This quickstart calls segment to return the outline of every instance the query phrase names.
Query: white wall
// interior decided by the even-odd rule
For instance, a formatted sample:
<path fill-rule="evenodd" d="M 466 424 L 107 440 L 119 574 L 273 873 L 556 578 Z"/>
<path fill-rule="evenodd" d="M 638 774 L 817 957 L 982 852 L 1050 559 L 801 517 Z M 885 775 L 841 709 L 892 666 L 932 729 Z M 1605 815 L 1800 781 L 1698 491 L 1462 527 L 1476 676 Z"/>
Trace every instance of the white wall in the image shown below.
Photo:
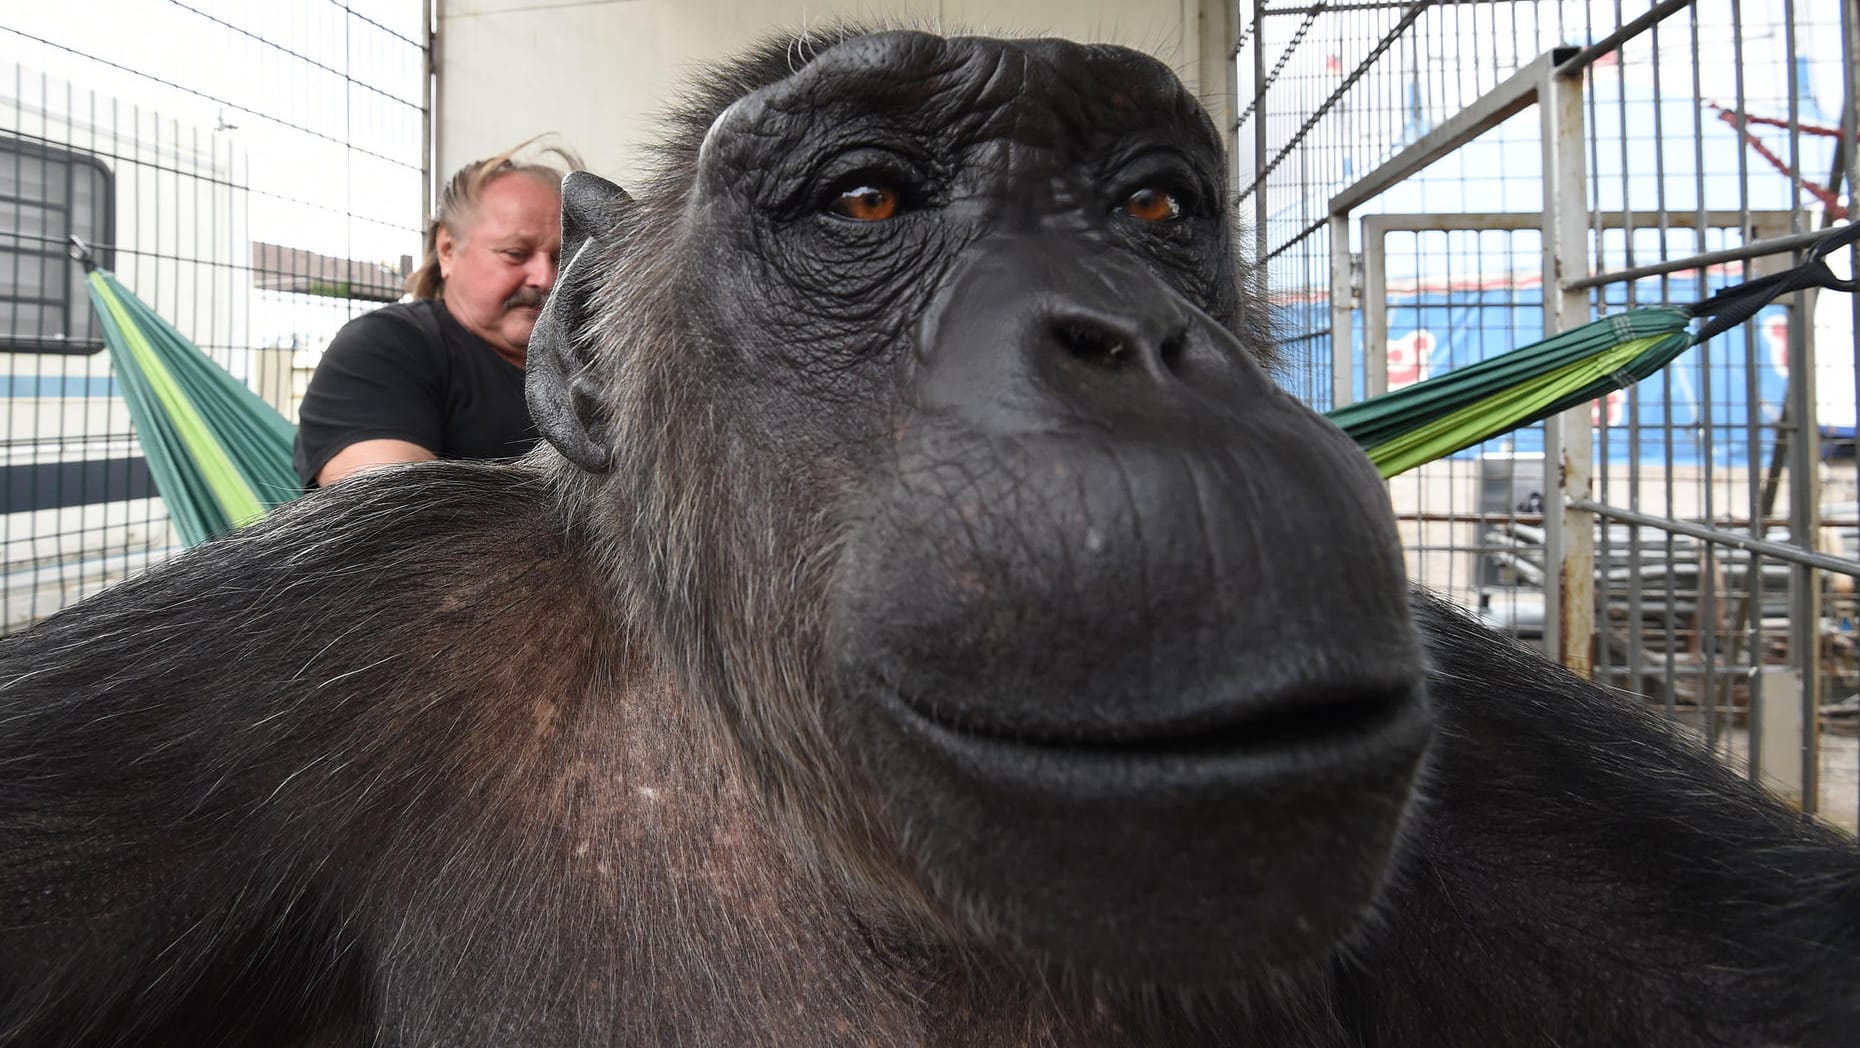
<path fill-rule="evenodd" d="M 642 172 L 638 146 L 653 139 L 657 120 L 682 83 L 698 69 L 777 32 L 844 19 L 925 24 L 950 31 L 1042 32 L 1082 40 L 1120 43 L 1150 52 L 1172 65 L 1215 111 L 1217 126 L 1230 127 L 1232 111 L 1231 61 L 1223 62 L 1232 40 L 1233 0 L 693 0 L 436 0 L 439 14 L 436 171 L 442 177 L 468 161 L 493 154 L 536 133 L 555 131 L 584 157 L 590 169 L 627 185 Z M 1198 76 L 1205 52 L 1218 82 L 1202 86 Z"/>

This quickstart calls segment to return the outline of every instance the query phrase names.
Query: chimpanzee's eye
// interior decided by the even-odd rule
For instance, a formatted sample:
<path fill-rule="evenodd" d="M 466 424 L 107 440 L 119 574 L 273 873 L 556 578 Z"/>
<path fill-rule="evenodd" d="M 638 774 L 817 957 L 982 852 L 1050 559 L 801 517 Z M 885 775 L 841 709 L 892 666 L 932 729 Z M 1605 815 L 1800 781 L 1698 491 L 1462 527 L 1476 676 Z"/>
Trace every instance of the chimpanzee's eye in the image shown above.
<path fill-rule="evenodd" d="M 857 184 L 842 191 L 829 203 L 829 210 L 836 215 L 863 222 L 879 222 L 893 217 L 900 210 L 901 194 L 896 189 L 879 182 L 862 180 Z"/>
<path fill-rule="evenodd" d="M 1183 211 L 1182 203 L 1175 194 L 1166 189 L 1154 186 L 1145 186 L 1132 193 L 1119 209 L 1132 218 L 1148 222 L 1167 222 L 1179 218 Z"/>

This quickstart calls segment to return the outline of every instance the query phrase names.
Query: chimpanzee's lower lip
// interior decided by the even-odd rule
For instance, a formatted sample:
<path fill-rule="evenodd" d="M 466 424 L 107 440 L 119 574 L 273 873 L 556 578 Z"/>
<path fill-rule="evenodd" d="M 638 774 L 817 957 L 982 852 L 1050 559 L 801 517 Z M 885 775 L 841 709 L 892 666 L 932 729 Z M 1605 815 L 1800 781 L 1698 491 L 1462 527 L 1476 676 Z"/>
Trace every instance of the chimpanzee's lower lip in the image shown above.
<path fill-rule="evenodd" d="M 1358 685 L 1330 685 L 1320 694 L 1292 694 L 1252 699 L 1190 725 L 1155 728 L 1117 736 L 1047 730 L 1038 733 L 1014 732 L 956 722 L 888 688 L 879 701 L 890 718 L 904 733 L 962 760 L 1001 766 L 1062 764 L 1107 772 L 1148 767 L 1200 774 L 1223 767 L 1248 777 L 1387 751 L 1417 751 L 1424 748 L 1433 726 L 1418 682 L 1365 682 Z"/>

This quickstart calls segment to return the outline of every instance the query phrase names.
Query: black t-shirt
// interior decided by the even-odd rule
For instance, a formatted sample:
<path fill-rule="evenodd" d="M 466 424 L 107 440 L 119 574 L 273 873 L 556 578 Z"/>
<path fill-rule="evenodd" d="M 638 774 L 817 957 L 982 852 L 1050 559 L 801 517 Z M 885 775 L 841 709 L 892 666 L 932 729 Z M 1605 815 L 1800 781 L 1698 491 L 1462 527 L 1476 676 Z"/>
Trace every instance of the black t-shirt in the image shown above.
<path fill-rule="evenodd" d="M 342 448 L 367 439 L 397 439 L 420 445 L 443 459 L 495 459 L 522 455 L 534 446 L 539 437 L 524 400 L 524 370 L 502 358 L 491 345 L 463 327 L 437 299 L 393 304 L 353 319 L 333 338 L 311 378 L 302 404 L 293 465 L 306 488 L 315 486 L 314 477 Z"/>

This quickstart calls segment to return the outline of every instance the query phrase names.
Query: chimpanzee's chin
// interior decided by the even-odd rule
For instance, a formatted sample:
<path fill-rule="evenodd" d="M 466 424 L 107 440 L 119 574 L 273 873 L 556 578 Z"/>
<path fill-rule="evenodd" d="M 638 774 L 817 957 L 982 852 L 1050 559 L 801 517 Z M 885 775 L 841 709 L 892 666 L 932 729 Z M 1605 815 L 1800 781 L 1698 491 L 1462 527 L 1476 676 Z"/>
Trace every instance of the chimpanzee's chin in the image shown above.
<path fill-rule="evenodd" d="M 1136 741 L 1025 739 L 980 734 L 936 720 L 899 692 L 878 687 L 854 696 L 853 735 L 875 768 L 889 814 L 907 831 L 907 863 L 937 873 L 930 888 L 994 946 L 1121 981 L 1213 984 L 1250 972 L 1323 957 L 1351 934 L 1373 907 L 1397 846 L 1413 776 L 1431 730 L 1423 702 L 1399 685 L 1313 706 L 1310 717 L 1288 713 L 1177 738 Z"/>
<path fill-rule="evenodd" d="M 1398 551 L 1372 522 L 1377 507 L 1358 454 L 1307 423 L 1295 448 L 1272 449 L 1267 431 L 1187 449 L 1127 441 L 1113 457 L 1064 434 L 997 438 L 971 431 L 929 430 L 904 437 L 896 482 L 875 484 L 890 511 L 858 514 L 846 538 L 832 634 L 845 730 L 868 765 L 907 853 L 936 896 L 998 945 L 1119 979 L 1211 982 L 1254 966 L 1298 963 L 1333 951 L 1373 908 L 1396 848 L 1432 725 Z"/>

